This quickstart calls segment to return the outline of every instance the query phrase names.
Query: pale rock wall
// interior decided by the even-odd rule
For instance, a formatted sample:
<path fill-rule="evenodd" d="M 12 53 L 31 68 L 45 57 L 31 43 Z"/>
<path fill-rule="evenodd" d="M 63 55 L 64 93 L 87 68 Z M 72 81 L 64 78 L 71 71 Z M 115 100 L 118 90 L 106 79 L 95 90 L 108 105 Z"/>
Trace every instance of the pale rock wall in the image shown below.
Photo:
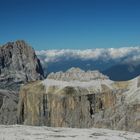
<path fill-rule="evenodd" d="M 78 81 L 74 81 L 69 78 L 68 82 L 60 80 L 47 79 L 42 81 L 33 82 L 22 87 L 20 91 L 20 99 L 18 109 L 18 113 L 19 123 L 29 125 L 44 125 L 54 127 L 71 127 L 86 128 L 91 127 L 106 128 L 124 130 L 131 131 L 140 132 L 140 100 L 139 77 L 132 80 L 123 82 L 114 82 L 107 79 L 98 78 L 98 83 L 97 79 L 92 81 L 90 80 L 85 82 L 80 80 Z M 75 70 L 79 73 L 79 71 Z"/>

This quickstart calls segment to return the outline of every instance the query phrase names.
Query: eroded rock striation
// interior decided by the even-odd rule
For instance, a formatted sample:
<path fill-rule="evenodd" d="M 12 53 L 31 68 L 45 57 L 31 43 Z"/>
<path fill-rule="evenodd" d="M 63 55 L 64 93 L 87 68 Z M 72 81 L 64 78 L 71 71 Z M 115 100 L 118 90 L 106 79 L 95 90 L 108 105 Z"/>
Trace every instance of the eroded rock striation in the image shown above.
<path fill-rule="evenodd" d="M 92 127 L 105 128 L 125 130 L 131 131 L 140 132 L 140 78 L 138 77 L 132 80 L 123 82 L 116 82 L 112 81 L 107 77 L 103 75 L 97 71 L 93 72 L 85 71 L 78 69 L 73 68 L 64 73 L 54 73 L 49 75 L 47 79 L 40 81 L 30 83 L 22 87 L 20 91 L 20 99 L 18 109 L 18 119 L 19 123 L 23 124 L 32 125 L 43 125 L 55 127 L 74 127 L 83 128 Z"/>
<path fill-rule="evenodd" d="M 18 97 L 19 89 L 21 85 L 29 82 L 32 81 L 43 79 L 44 75 L 43 76 L 43 71 L 39 60 L 36 55 L 35 52 L 25 41 L 20 40 L 15 42 L 10 42 L 0 47 L 0 124 L 16 124 L 17 122 L 17 111 Z"/>

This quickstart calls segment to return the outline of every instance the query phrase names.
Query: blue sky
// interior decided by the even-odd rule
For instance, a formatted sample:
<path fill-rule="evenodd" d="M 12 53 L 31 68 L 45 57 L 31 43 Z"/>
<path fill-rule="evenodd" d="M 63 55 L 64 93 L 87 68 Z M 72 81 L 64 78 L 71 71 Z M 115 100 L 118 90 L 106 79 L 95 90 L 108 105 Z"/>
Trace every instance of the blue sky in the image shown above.
<path fill-rule="evenodd" d="M 13 41 L 19 39 L 25 40 L 37 50 L 48 49 L 80 49 L 95 48 L 120 47 L 135 46 L 140 45 L 140 0 L 0 0 L 0 44 L 3 44 L 9 41 Z"/>

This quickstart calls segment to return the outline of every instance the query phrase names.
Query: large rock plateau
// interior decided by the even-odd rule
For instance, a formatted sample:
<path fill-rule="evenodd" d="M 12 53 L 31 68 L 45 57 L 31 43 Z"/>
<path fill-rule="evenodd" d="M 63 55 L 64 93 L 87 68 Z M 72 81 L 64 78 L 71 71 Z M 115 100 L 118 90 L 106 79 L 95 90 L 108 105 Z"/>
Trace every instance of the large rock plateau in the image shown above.
<path fill-rule="evenodd" d="M 48 76 L 48 78 L 42 81 L 33 82 L 21 87 L 20 93 L 20 97 L 18 109 L 18 119 L 19 123 L 23 124 L 32 125 L 44 125 L 54 127 L 73 127 L 84 128 L 91 127 L 106 128 L 124 130 L 131 131 L 140 132 L 140 78 L 138 77 L 129 81 L 121 82 L 116 82 L 112 81 L 106 76 L 97 71 L 88 71 L 86 72 L 77 68 L 73 68 L 64 73 L 63 72 L 53 73 Z"/>

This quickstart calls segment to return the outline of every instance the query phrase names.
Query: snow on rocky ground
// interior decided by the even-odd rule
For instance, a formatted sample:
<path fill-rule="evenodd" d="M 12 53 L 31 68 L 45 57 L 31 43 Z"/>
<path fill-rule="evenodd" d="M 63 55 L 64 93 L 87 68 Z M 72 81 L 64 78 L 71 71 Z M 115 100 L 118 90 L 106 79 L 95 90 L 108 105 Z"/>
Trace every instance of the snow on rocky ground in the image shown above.
<path fill-rule="evenodd" d="M 48 87 L 52 86 L 56 86 L 60 88 L 63 88 L 68 86 L 73 87 L 89 88 L 93 87 L 91 88 L 95 90 L 93 91 L 101 91 L 101 86 L 102 84 L 107 86 L 111 88 L 112 88 L 111 85 L 113 83 L 112 81 L 107 79 L 108 80 L 99 80 L 101 79 L 97 80 L 92 80 L 88 82 L 81 82 L 76 80 L 67 82 L 67 81 L 56 80 L 50 79 L 44 79 L 46 80 L 42 81 L 43 85 L 45 85 L 47 91 Z"/>
<path fill-rule="evenodd" d="M 1 125 L 0 128 L 0 140 L 140 140 L 140 133 L 127 132 L 123 131 L 116 131 L 104 129 L 98 129 L 94 128 L 86 129 L 66 128 L 55 128 L 42 126 L 38 127 L 33 126 L 29 126 L 13 125 L 15 126 L 9 125 Z"/>

